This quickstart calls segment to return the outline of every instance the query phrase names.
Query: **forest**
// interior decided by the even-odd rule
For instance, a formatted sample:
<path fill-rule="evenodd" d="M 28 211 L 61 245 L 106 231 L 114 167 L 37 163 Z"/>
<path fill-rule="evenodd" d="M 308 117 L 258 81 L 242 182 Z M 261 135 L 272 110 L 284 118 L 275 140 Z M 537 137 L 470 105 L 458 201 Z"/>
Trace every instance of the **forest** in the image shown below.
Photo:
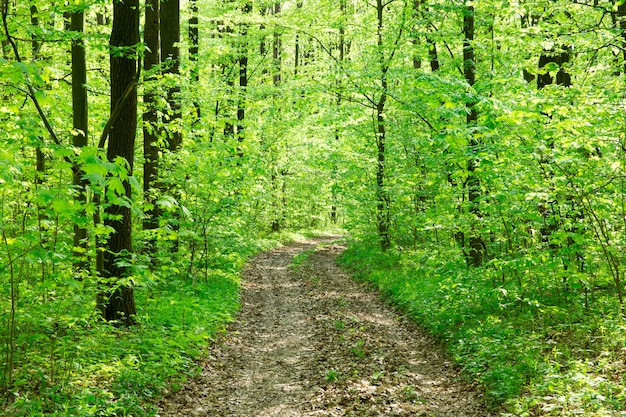
<path fill-rule="evenodd" d="M 274 248 L 299 234 L 332 230 L 347 237 L 348 247 L 339 262 L 440 339 L 467 379 L 481 385 L 490 403 L 510 416 L 626 416 L 626 90 L 626 1 L 611 0 L 0 0 L 0 386 L 1 416 L 155 416 L 154 401 L 198 372 L 196 361 L 240 307 L 240 270 L 253 255 Z"/>

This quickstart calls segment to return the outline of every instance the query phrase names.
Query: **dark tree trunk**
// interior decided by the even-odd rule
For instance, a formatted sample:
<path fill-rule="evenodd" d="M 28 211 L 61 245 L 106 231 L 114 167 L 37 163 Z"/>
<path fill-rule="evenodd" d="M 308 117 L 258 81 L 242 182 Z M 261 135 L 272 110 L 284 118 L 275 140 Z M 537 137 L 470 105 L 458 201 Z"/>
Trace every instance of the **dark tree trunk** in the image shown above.
<path fill-rule="evenodd" d="M 273 60 L 274 66 L 273 79 L 273 83 L 276 87 L 281 83 L 282 61 L 282 42 L 280 33 L 276 31 L 274 34 L 273 51 Z M 274 5 L 273 13 L 276 15 L 281 12 L 281 3 L 279 2 Z"/>
<path fill-rule="evenodd" d="M 137 59 L 133 47 L 139 43 L 139 0 L 130 0 L 120 1 L 114 0 L 113 13 L 113 24 L 110 41 L 111 113 L 120 105 L 121 110 L 110 131 L 107 155 L 108 161 L 124 160 L 128 171 L 128 175 L 132 175 L 137 124 Z M 104 288 L 99 297 L 99 306 L 105 319 L 127 325 L 133 324 L 136 311 L 132 284 L 127 281 L 130 271 L 126 261 L 132 253 L 132 236 L 131 211 L 127 204 L 116 204 L 112 202 L 106 210 L 105 225 L 113 230 L 107 241 L 103 268 L 101 275 Z M 131 188 L 128 179 L 122 179 L 123 191 L 121 198 L 131 200 Z"/>
<path fill-rule="evenodd" d="M 38 28 L 40 23 L 39 20 L 39 12 L 36 4 L 31 4 L 30 8 L 31 26 L 34 28 Z M 31 40 L 32 60 L 35 60 L 38 54 L 41 45 L 38 38 L 36 34 L 33 33 Z"/>
<path fill-rule="evenodd" d="M 45 155 L 41 147 L 39 145 L 36 149 L 36 158 L 35 165 L 36 169 L 35 182 L 37 184 L 41 184 L 45 178 Z M 33 28 L 38 28 L 40 23 L 39 16 L 39 12 L 36 4 L 31 4 L 30 9 L 30 23 Z M 34 31 L 31 40 L 32 61 L 36 60 L 38 54 L 41 46 L 41 43 Z"/>
<path fill-rule="evenodd" d="M 477 219 L 482 216 L 480 209 L 480 199 L 482 195 L 480 180 L 476 171 L 478 163 L 478 154 L 480 143 L 474 132 L 478 118 L 478 112 L 474 98 L 469 98 L 466 104 L 468 110 L 466 120 L 469 131 L 469 157 L 467 163 L 468 178 L 467 179 L 468 199 L 470 206 L 470 213 Z M 476 81 L 475 53 L 473 44 L 475 29 L 474 31 L 475 13 L 474 8 L 470 5 L 466 5 L 463 24 L 464 32 L 463 57 L 463 62 L 464 76 L 470 88 L 474 86 Z M 468 241 L 467 256 L 468 264 L 475 267 L 479 266 L 483 263 L 485 245 L 480 235 L 475 226 L 472 227 Z M 470 90 L 468 94 L 474 94 Z"/>
<path fill-rule="evenodd" d="M 338 49 L 339 51 L 337 64 L 341 67 L 343 65 L 345 58 L 345 32 L 346 4 L 346 0 L 340 0 L 340 5 L 341 23 L 339 29 L 339 34 Z M 335 224 L 338 220 L 338 195 L 337 191 L 338 185 L 337 175 L 338 169 L 336 161 L 333 161 L 333 184 L 331 188 L 332 198 L 332 203 L 330 213 L 331 222 Z M 338 113 L 341 109 L 342 103 L 342 93 L 343 95 L 341 78 L 339 76 L 336 81 L 337 94 L 336 103 L 335 103 Z M 340 136 L 338 128 L 335 128 L 335 141 L 339 146 Z"/>
<path fill-rule="evenodd" d="M 72 64 L 72 88 L 73 122 L 73 145 L 79 148 L 88 145 L 88 104 L 87 81 L 86 52 L 84 38 L 84 10 L 74 10 L 71 15 L 71 28 L 74 37 L 71 48 Z M 75 223 L 74 228 L 74 247 L 80 249 L 75 251 L 75 267 L 82 269 L 87 269 L 89 264 L 86 255 L 88 244 L 87 227 Z M 78 168 L 73 175 L 73 181 L 79 201 L 84 204 L 86 200 L 85 193 L 87 182 L 83 177 L 85 173 Z"/>
<path fill-rule="evenodd" d="M 378 235 L 380 240 L 381 248 L 384 251 L 391 247 L 391 238 L 389 233 L 390 213 L 390 203 L 389 196 L 386 189 L 386 137 L 385 106 L 387 101 L 388 87 L 388 77 L 389 65 L 384 54 L 383 30 L 384 22 L 383 17 L 384 7 L 383 0 L 377 0 L 376 6 L 377 14 L 377 43 L 379 52 L 379 63 L 381 72 L 380 79 L 381 94 L 376 106 L 376 128 L 377 162 L 376 169 L 377 223 Z"/>
<path fill-rule="evenodd" d="M 149 84 L 145 87 L 143 99 L 145 109 L 142 115 L 143 123 L 143 147 L 144 157 L 143 186 L 144 198 L 147 203 L 151 204 L 151 208 L 146 211 L 143 226 L 144 231 L 157 229 L 159 212 L 156 202 L 155 190 L 158 179 L 158 163 L 159 157 L 158 136 L 158 121 L 157 98 L 154 91 Z M 150 82 L 154 77 L 148 75 L 155 71 L 160 63 L 160 36 L 159 32 L 160 20 L 159 0 L 147 0 L 145 7 L 144 43 L 147 48 L 144 55 L 144 74 L 148 77 L 145 81 Z M 149 237 L 146 250 L 154 256 L 154 239 Z"/>
<path fill-rule="evenodd" d="M 285 212 L 286 200 L 285 196 L 286 182 L 286 170 L 278 170 L 277 174 L 273 174 L 271 178 L 271 182 L 275 191 L 275 195 L 272 202 L 274 217 L 271 224 L 271 231 L 276 232 L 281 230 L 285 222 Z M 274 87 L 279 87 L 282 82 L 282 41 L 281 34 L 276 30 L 273 35 L 272 50 L 272 61 L 273 65 L 272 72 L 272 80 Z M 276 15 L 281 13 L 281 2 L 276 2 L 269 12 Z M 278 100 L 279 94 L 277 89 L 274 100 Z"/>
<path fill-rule="evenodd" d="M 189 48 L 189 57 L 191 64 L 191 71 L 190 69 L 192 83 L 197 85 L 200 80 L 200 74 L 198 62 L 199 46 L 199 11 L 197 1 L 199 0 L 190 0 L 190 16 L 188 24 Z M 200 103 L 196 100 L 194 100 L 194 106 L 196 114 L 196 119 L 199 120 L 202 116 Z"/>
<path fill-rule="evenodd" d="M 248 29 L 246 23 L 241 25 L 240 34 L 241 43 L 239 50 L 239 56 L 238 60 L 239 68 L 239 90 L 237 106 L 237 133 L 236 135 L 238 143 L 238 156 L 241 161 L 244 155 L 242 144 L 244 140 L 244 129 L 245 113 L 246 95 L 248 83 L 248 54 L 247 33 Z M 249 14 L 252 9 L 252 3 L 246 2 L 242 8 L 242 14 Z"/>
<path fill-rule="evenodd" d="M 163 0 L 161 3 L 160 12 L 161 58 L 164 65 L 164 72 L 170 74 L 174 77 L 178 76 L 180 72 L 180 50 L 178 45 L 180 42 L 180 0 Z M 170 118 L 169 123 L 172 127 L 169 132 L 168 137 L 168 150 L 173 151 L 178 150 L 182 144 L 182 134 L 181 127 L 182 119 L 180 99 L 180 88 L 178 85 L 178 80 L 175 80 L 175 84 L 168 89 L 167 95 L 167 99 L 170 109 Z"/>

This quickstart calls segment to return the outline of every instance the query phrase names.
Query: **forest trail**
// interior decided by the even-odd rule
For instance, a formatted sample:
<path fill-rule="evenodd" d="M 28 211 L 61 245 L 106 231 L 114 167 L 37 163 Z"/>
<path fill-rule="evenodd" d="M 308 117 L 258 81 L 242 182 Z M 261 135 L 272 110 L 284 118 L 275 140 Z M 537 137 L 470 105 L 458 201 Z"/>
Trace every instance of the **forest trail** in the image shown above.
<path fill-rule="evenodd" d="M 438 416 L 490 416 L 479 391 L 462 382 L 458 372 L 433 340 L 382 302 L 362 284 L 356 283 L 335 264 L 336 257 L 345 248 L 327 238 L 296 243 L 258 256 L 250 262 L 244 273 L 242 309 L 222 341 L 212 347 L 209 357 L 204 361 L 201 375 L 161 403 L 160 416 L 262 417 L 271 416 L 289 417 L 294 416 Z M 294 256 L 308 250 L 306 261 L 296 267 L 291 266 Z"/>

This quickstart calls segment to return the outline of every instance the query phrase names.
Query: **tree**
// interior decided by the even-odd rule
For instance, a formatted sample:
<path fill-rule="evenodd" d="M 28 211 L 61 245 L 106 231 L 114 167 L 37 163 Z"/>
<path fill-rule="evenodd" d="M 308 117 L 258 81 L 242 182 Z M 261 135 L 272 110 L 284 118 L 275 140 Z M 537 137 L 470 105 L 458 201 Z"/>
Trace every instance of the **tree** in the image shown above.
<path fill-rule="evenodd" d="M 129 325 L 134 323 L 136 312 L 133 288 L 128 260 L 132 253 L 131 186 L 129 179 L 133 172 L 134 152 L 137 124 L 137 77 L 139 73 L 137 65 L 137 49 L 139 41 L 139 0 L 118 1 L 114 0 L 113 9 L 113 23 L 110 40 L 111 114 L 117 115 L 112 122 L 107 151 L 107 158 L 118 166 L 117 176 L 112 179 L 119 187 L 109 187 L 105 223 L 112 231 L 106 242 L 103 270 L 99 271 L 103 282 L 103 289 L 99 298 L 99 307 L 105 319 Z"/>
<path fill-rule="evenodd" d="M 190 14 L 188 25 L 189 49 L 189 57 L 191 64 L 191 68 L 190 72 L 192 85 L 197 85 L 200 80 L 200 70 L 198 61 L 199 47 L 199 9 L 197 0 L 190 0 L 189 4 Z M 199 120 L 202 115 L 201 107 L 197 100 L 194 100 L 195 116 Z M 194 124 L 198 121 L 194 120 Z"/>
<path fill-rule="evenodd" d="M 169 87 L 167 91 L 167 100 L 169 107 L 167 118 L 168 132 L 168 150 L 173 151 L 178 150 L 182 144 L 182 117 L 180 99 L 180 89 L 178 77 L 180 73 L 180 0 L 163 0 L 160 6 L 160 26 L 161 58 L 163 65 L 163 73 L 169 76 Z"/>
<path fill-rule="evenodd" d="M 146 210 L 143 226 L 143 230 L 155 230 L 158 226 L 159 211 L 154 193 L 157 187 L 158 175 L 159 149 L 158 143 L 160 130 L 158 120 L 157 94 L 152 85 L 147 85 L 143 96 L 144 110 L 142 114 L 143 122 L 143 149 L 144 155 L 143 184 L 144 200 L 148 203 L 150 208 Z M 145 8 L 144 43 L 146 47 L 144 55 L 144 76 L 147 81 L 153 81 L 157 78 L 152 74 L 158 70 L 160 62 L 160 0 L 147 0 Z M 149 251 L 154 251 L 153 239 L 149 238 Z"/>
<path fill-rule="evenodd" d="M 388 92 L 388 74 L 390 67 L 390 59 L 385 54 L 384 35 L 384 14 L 385 8 L 388 3 L 383 3 L 383 0 L 376 0 L 377 23 L 376 38 L 377 38 L 379 75 L 380 88 L 379 97 L 375 104 L 375 130 L 377 154 L 376 171 L 377 225 L 381 248 L 385 250 L 389 249 L 391 245 L 391 240 L 389 232 L 390 224 L 390 198 L 386 189 L 386 151 L 385 151 L 387 136 L 386 135 L 385 107 L 387 102 Z"/>
<path fill-rule="evenodd" d="M 71 29 L 73 36 L 71 46 L 72 68 L 72 97 L 73 145 L 80 148 L 88 145 L 88 129 L 89 122 L 87 84 L 87 67 L 84 34 L 84 24 L 85 20 L 83 6 L 71 11 Z M 85 256 L 88 249 L 88 239 L 87 228 L 85 224 L 75 223 L 74 228 L 75 263 L 78 268 L 87 269 L 89 264 Z M 84 170 L 76 169 L 73 174 L 73 183 L 76 188 L 78 199 L 82 204 L 86 204 L 86 188 L 88 183 L 84 176 Z"/>
<path fill-rule="evenodd" d="M 238 157 L 241 159 L 243 156 L 243 151 L 241 144 L 244 140 L 244 127 L 246 108 L 246 92 L 248 84 L 248 47 L 247 42 L 248 24 L 243 22 L 240 26 L 240 39 L 241 39 L 238 53 L 239 77 L 239 91 L 237 103 L 237 140 L 239 143 Z M 252 10 L 252 3 L 247 1 L 242 6 L 242 13 L 245 15 L 249 14 Z"/>
<path fill-rule="evenodd" d="M 467 180 L 468 200 L 470 206 L 469 210 L 475 221 L 481 217 L 480 202 L 482 194 L 480 180 L 477 173 L 478 155 L 480 144 L 475 131 L 478 118 L 478 112 L 473 89 L 476 82 L 476 60 L 474 48 L 475 20 L 475 8 L 467 1 L 463 13 L 463 31 L 464 35 L 463 50 L 463 73 L 469 88 L 468 97 L 466 104 L 467 110 L 466 122 L 468 127 L 469 136 L 467 170 L 468 176 Z M 469 237 L 468 248 L 468 264 L 472 266 L 481 266 L 483 259 L 485 246 L 477 228 L 474 225 Z"/>

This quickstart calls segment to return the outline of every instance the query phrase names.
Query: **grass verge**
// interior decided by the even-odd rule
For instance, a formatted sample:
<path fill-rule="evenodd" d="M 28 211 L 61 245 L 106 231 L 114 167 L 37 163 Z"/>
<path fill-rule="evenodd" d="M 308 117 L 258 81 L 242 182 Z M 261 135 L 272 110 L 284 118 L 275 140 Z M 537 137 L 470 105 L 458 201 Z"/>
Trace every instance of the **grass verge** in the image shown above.
<path fill-rule="evenodd" d="M 469 379 L 478 381 L 483 385 L 494 408 L 504 405 L 508 416 L 626 416 L 626 381 L 625 377 L 626 341 L 626 322 L 620 317 L 615 295 L 600 283 L 589 300 L 589 294 L 571 288 L 558 290 L 561 279 L 551 279 L 547 269 L 528 270 L 524 280 L 503 280 L 493 267 L 469 269 L 456 251 L 433 247 L 410 252 L 389 251 L 383 254 L 373 245 L 354 241 L 340 259 L 340 263 L 352 270 L 356 278 L 372 283 L 389 299 L 445 343 L 448 349 Z"/>
<path fill-rule="evenodd" d="M 0 405 L 0 415 L 16 417 L 63 416 L 154 416 L 157 412 L 155 400 L 171 390 L 175 390 L 200 370 L 195 361 L 205 353 L 207 347 L 233 317 L 239 307 L 240 272 L 248 258 L 259 252 L 279 245 L 279 240 L 288 241 L 292 237 L 285 235 L 270 241 L 246 243 L 221 254 L 208 273 L 193 277 L 183 274 L 172 264 L 163 264 L 160 272 L 150 274 L 150 279 L 139 279 L 135 291 L 138 324 L 129 328 L 118 328 L 102 321 L 95 308 L 95 294 L 93 282 L 72 281 L 71 292 L 54 288 L 23 288 L 34 294 L 22 294 L 25 300 L 39 292 L 46 295 L 46 303 L 34 302 L 17 310 L 20 326 L 17 330 L 11 389 L 4 397 L 4 403 Z"/>

